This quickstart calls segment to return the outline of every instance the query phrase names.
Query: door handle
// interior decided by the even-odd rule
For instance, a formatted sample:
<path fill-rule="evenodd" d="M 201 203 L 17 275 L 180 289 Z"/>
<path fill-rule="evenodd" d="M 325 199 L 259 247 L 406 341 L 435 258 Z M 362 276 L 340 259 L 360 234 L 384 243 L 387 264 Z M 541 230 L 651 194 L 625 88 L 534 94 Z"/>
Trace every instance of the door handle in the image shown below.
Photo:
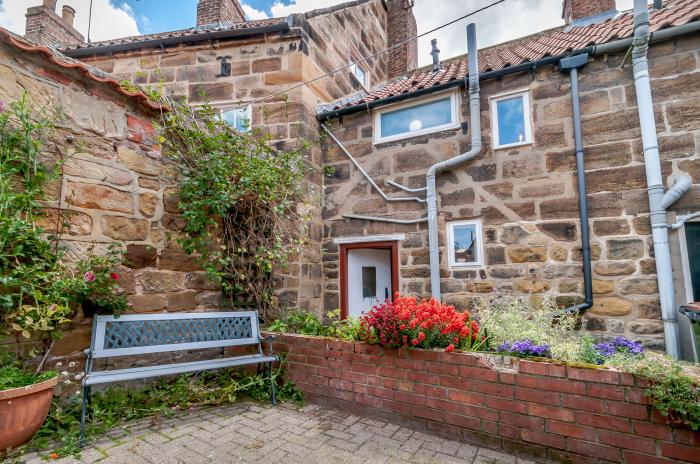
<path fill-rule="evenodd" d="M 388 289 L 389 288 L 385 287 L 385 300 L 388 300 L 389 298 L 389 294 Z"/>

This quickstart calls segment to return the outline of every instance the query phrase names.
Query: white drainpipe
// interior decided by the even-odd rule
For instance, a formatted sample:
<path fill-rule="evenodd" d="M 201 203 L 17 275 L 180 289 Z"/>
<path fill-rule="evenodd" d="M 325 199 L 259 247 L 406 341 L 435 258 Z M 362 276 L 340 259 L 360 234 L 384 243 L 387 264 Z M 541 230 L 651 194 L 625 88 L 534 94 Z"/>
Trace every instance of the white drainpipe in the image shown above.
<path fill-rule="evenodd" d="M 670 249 L 668 238 L 667 208 L 688 190 L 690 183 L 686 176 L 680 176 L 672 188 L 665 192 L 663 183 L 649 75 L 647 52 L 650 37 L 649 26 L 649 14 L 646 0 L 634 0 L 634 33 L 632 53 L 633 70 L 643 147 L 643 151 L 648 189 L 648 199 L 650 208 L 652 231 L 661 309 L 664 328 L 666 351 L 673 359 L 680 359 L 680 347 L 679 330 L 674 290 Z"/>
<path fill-rule="evenodd" d="M 471 149 L 465 153 L 444 161 L 437 163 L 430 167 L 426 174 L 428 225 L 429 225 L 429 253 L 431 288 L 431 295 L 437 300 L 441 300 L 440 277 L 440 263 L 438 233 L 438 223 L 436 178 L 437 174 L 448 170 L 477 156 L 482 150 L 480 115 L 479 75 L 478 66 L 478 53 L 476 43 L 476 31 L 474 23 L 470 23 L 467 27 L 468 52 L 470 121 L 471 141 Z"/>

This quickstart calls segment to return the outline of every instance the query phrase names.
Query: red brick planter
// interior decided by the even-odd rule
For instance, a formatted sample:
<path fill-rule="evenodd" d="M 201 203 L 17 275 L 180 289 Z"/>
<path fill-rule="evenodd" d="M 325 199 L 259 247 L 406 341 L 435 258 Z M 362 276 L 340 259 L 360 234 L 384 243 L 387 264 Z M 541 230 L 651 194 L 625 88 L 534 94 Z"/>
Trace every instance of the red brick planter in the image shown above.
<path fill-rule="evenodd" d="M 643 390 L 643 382 L 628 374 L 609 369 L 574 368 L 561 365 L 475 353 L 445 353 L 441 351 L 384 349 L 363 343 L 293 335 L 277 335 L 275 350 L 287 353 L 286 375 L 297 384 L 309 400 L 365 414 L 373 414 L 398 422 L 406 422 L 428 431 L 525 456 L 538 461 L 573 462 L 619 462 L 653 464 L 681 461 L 700 463 L 700 434 L 686 428 L 667 425 L 664 417 L 648 405 Z"/>

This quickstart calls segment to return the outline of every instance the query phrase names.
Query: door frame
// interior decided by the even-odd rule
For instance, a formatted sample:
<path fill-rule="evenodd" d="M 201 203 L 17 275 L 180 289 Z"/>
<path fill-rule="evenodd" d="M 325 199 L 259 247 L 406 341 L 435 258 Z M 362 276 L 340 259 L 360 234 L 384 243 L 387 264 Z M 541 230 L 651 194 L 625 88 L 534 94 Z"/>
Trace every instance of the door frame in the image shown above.
<path fill-rule="evenodd" d="M 348 261 L 348 251 L 354 249 L 382 249 L 390 251 L 391 271 L 391 286 L 392 286 L 390 299 L 393 300 L 394 294 L 398 291 L 399 285 L 398 244 L 397 240 L 391 241 L 378 241 L 351 243 L 339 244 L 340 274 L 339 272 L 340 284 L 340 301 L 341 319 L 346 319 L 348 314 L 348 271 L 347 267 Z"/>

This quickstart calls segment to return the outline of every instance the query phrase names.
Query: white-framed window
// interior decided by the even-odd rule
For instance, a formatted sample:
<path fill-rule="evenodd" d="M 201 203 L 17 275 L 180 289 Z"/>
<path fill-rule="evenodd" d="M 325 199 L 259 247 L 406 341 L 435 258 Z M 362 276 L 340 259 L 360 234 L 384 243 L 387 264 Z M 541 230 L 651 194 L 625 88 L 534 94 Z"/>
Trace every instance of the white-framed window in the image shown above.
<path fill-rule="evenodd" d="M 220 114 L 221 119 L 234 129 L 240 132 L 247 132 L 251 129 L 252 113 L 251 104 L 244 107 L 222 109 Z"/>
<path fill-rule="evenodd" d="M 493 130 L 493 148 L 505 148 L 528 144 L 532 144 L 531 116 L 529 94 L 528 90 L 524 90 L 498 95 L 491 97 L 491 118 Z"/>
<path fill-rule="evenodd" d="M 482 227 L 480 220 L 466 220 L 447 223 L 447 245 L 449 264 L 451 268 L 482 266 L 484 263 Z"/>
<path fill-rule="evenodd" d="M 375 123 L 374 140 L 375 144 L 408 138 L 449 129 L 458 128 L 460 124 L 459 117 L 459 93 L 455 91 L 448 93 L 443 93 L 426 99 L 416 100 L 398 105 L 393 105 L 375 112 Z"/>
<path fill-rule="evenodd" d="M 360 65 L 356 63 L 353 63 L 350 68 L 352 74 L 357 81 L 367 90 L 370 88 L 369 73 Z"/>

